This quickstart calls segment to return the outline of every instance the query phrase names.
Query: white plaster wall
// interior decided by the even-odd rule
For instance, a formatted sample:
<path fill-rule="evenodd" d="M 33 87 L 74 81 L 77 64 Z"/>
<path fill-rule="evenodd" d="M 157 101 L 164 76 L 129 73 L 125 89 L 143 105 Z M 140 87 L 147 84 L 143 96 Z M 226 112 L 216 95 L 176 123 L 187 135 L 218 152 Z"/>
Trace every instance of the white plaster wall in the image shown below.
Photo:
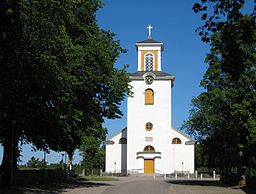
<path fill-rule="evenodd" d="M 142 152 L 145 146 L 150 145 L 154 147 L 156 152 L 161 152 L 160 158 L 155 158 L 155 173 L 172 173 L 175 171 L 188 171 L 193 174 L 194 170 L 194 145 L 185 145 L 186 141 L 192 141 L 174 129 L 171 129 L 171 104 L 166 95 L 170 98 L 171 94 L 170 89 L 166 83 L 161 81 L 156 81 L 150 86 L 155 92 L 155 101 L 154 105 L 144 105 L 144 90 L 149 87 L 142 81 L 134 81 L 136 82 L 134 90 L 134 95 L 132 98 L 128 97 L 128 131 L 122 132 L 110 139 L 114 141 L 114 145 L 106 145 L 106 172 L 117 172 L 126 171 L 126 155 L 127 157 L 127 167 L 128 171 L 140 173 L 144 173 L 144 163 L 143 158 L 137 159 L 137 152 Z M 126 153 L 126 145 L 119 144 L 119 139 L 127 135 L 128 139 L 127 156 Z M 149 121 L 153 123 L 153 131 L 145 131 L 145 123 Z M 182 143 L 177 145 L 171 143 L 174 137 L 180 138 Z M 144 137 L 153 137 L 153 142 L 146 142 Z M 154 158 L 150 154 L 144 157 L 147 158 Z M 138 86 L 144 88 L 139 90 Z"/>
<path fill-rule="evenodd" d="M 138 45 L 138 51 L 145 50 L 156 50 L 161 51 L 161 46 L 157 45 L 149 46 L 144 46 L 140 45 L 139 47 Z"/>
<path fill-rule="evenodd" d="M 170 142 L 172 142 L 172 139 L 177 137 L 178 138 L 181 140 L 181 144 L 171 144 L 170 148 L 171 150 L 171 159 L 172 157 L 171 166 L 171 171 L 172 173 L 176 171 L 189 171 L 190 173 L 194 173 L 194 145 L 186 145 L 186 142 L 191 141 L 191 140 L 175 130 L 176 129 L 172 129 L 171 131 L 171 135 Z M 183 162 L 183 166 L 182 164 Z"/>
<path fill-rule="evenodd" d="M 142 174 L 140 173 L 144 173 L 144 159 L 143 158 L 139 158 L 138 161 L 138 169 L 137 173 Z"/>
<path fill-rule="evenodd" d="M 172 172 L 178 171 L 181 172 L 187 172 L 194 173 L 194 148 L 193 150 L 194 145 L 183 145 L 175 144 L 177 145 L 172 145 L 172 149 L 171 147 L 172 153 L 172 160 L 173 158 L 172 165 Z"/>
<path fill-rule="evenodd" d="M 105 171 L 108 172 L 116 173 L 125 172 L 127 171 L 127 145 L 125 144 L 119 144 L 119 139 L 122 137 L 127 137 L 126 132 L 127 134 L 127 130 L 123 130 L 125 131 L 122 131 L 110 139 L 110 140 L 115 142 L 114 143 L 113 145 L 106 145 L 106 156 Z"/>
<path fill-rule="evenodd" d="M 155 173 L 159 173 L 162 174 L 162 172 L 158 169 L 160 168 L 162 159 L 160 158 L 156 158 L 154 159 L 154 163 L 155 167 L 154 165 L 154 171 Z"/>
<path fill-rule="evenodd" d="M 127 150 L 128 153 L 127 158 L 127 170 L 138 169 L 141 167 L 137 165 L 136 153 L 143 150 L 145 146 L 150 145 L 154 147 L 156 152 L 161 152 L 161 160 L 155 163 L 155 169 L 163 173 L 170 173 L 172 169 L 170 164 L 171 162 L 171 154 L 169 146 L 170 144 L 171 115 L 171 80 L 155 80 L 152 85 L 147 85 L 143 80 L 133 81 L 130 83 L 133 87 L 133 97 L 128 97 L 127 118 L 128 119 L 127 124 L 128 131 L 127 134 L 128 139 Z M 154 96 L 154 105 L 144 105 L 144 91 L 148 88 L 153 89 L 155 93 Z M 153 123 L 153 130 L 149 132 L 145 130 L 145 125 L 148 121 Z M 144 137 L 153 137 L 153 142 L 146 142 Z"/>

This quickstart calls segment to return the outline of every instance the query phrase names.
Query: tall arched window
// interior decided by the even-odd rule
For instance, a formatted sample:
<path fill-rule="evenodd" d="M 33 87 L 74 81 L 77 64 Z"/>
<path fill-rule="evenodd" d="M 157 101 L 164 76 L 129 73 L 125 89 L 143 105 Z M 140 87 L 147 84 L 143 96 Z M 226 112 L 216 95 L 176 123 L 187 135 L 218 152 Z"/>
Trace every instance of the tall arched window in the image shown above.
<path fill-rule="evenodd" d="M 153 105 L 154 103 L 154 91 L 151 89 L 146 89 L 145 92 L 145 105 Z"/>
<path fill-rule="evenodd" d="M 144 152 L 155 152 L 155 150 L 153 146 L 148 145 L 148 147 L 147 145 L 144 149 Z"/>
<path fill-rule="evenodd" d="M 145 67 L 146 71 L 153 71 L 153 68 L 154 58 L 152 53 L 147 53 L 145 56 Z"/>
<path fill-rule="evenodd" d="M 172 144 L 181 144 L 181 140 L 178 138 L 173 138 L 172 140 Z"/>

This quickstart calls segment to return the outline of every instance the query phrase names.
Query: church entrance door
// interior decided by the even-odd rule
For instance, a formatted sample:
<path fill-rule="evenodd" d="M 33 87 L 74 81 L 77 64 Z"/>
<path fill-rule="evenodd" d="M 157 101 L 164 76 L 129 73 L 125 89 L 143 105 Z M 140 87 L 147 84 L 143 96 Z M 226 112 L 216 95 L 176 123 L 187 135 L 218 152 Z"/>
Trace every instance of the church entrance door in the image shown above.
<path fill-rule="evenodd" d="M 154 160 L 152 159 L 144 159 L 144 173 L 147 174 L 153 174 L 154 172 Z"/>

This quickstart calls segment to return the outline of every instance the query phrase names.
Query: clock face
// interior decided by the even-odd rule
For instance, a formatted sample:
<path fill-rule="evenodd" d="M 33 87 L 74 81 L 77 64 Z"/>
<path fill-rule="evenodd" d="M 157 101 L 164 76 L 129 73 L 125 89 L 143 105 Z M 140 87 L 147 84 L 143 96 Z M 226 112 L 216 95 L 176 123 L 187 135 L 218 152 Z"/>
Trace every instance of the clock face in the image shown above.
<path fill-rule="evenodd" d="M 149 85 L 153 83 L 154 79 L 152 76 L 146 76 L 145 80 L 146 84 L 148 84 Z"/>

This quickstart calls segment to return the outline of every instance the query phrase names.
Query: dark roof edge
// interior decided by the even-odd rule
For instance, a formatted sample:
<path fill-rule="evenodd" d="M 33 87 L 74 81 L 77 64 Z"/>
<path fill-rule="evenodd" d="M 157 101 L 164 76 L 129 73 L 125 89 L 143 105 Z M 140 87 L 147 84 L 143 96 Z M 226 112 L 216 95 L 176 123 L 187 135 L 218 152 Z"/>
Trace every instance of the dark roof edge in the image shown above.
<path fill-rule="evenodd" d="M 163 44 L 161 41 L 157 41 L 151 38 L 148 38 L 148 39 L 141 41 L 136 42 L 136 44 L 145 43 L 157 43 L 160 44 L 158 43 Z"/>
<path fill-rule="evenodd" d="M 174 130 L 188 139 L 192 142 L 195 142 L 193 139 L 186 134 L 177 129 L 172 127 L 173 131 Z"/>
<path fill-rule="evenodd" d="M 172 79 L 170 80 L 175 80 L 175 76 L 174 76 L 171 74 L 161 71 L 152 71 L 151 73 L 155 75 L 155 79 L 157 80 L 161 80 L 161 79 L 165 80 Z M 149 73 L 149 72 L 145 71 L 136 71 L 138 72 L 130 73 L 129 75 L 130 79 L 135 80 L 142 80 L 144 79 L 144 75 L 148 73 Z"/>
<path fill-rule="evenodd" d="M 112 139 L 116 136 L 121 133 L 125 130 L 127 130 L 127 127 L 124 128 L 116 133 L 105 141 L 111 141 L 111 139 Z"/>

